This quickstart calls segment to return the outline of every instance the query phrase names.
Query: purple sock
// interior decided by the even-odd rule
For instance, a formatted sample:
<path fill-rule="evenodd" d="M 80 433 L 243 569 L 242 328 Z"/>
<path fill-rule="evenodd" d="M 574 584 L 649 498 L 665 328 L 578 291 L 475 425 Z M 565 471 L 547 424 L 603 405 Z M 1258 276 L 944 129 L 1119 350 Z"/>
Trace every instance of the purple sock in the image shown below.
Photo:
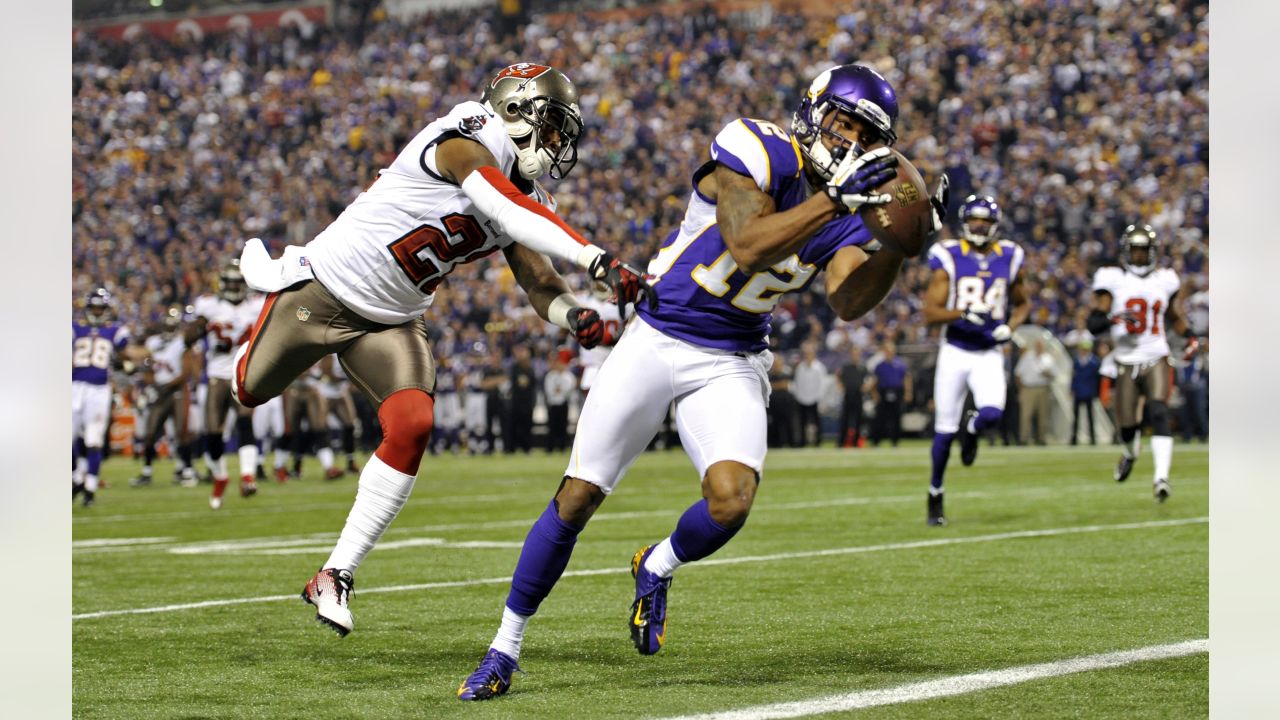
<path fill-rule="evenodd" d="M 559 579 L 568 563 L 580 530 L 559 519 L 554 498 L 544 512 L 535 522 L 525 540 L 512 580 L 511 588 L 505 605 L 516 613 L 526 616 L 533 615 Z"/>
<path fill-rule="evenodd" d="M 1001 420 L 1003 413 L 1002 409 L 991 406 L 979 408 L 977 417 L 974 424 L 977 431 L 980 433 L 987 428 L 997 425 Z"/>
<path fill-rule="evenodd" d="M 742 526 L 727 528 L 716 523 L 710 514 L 707 499 L 702 499 L 686 510 L 678 521 L 676 529 L 670 537 L 672 548 L 677 558 L 682 562 L 691 562 L 707 557 L 725 545 L 738 531 Z"/>
<path fill-rule="evenodd" d="M 89 475 L 98 476 L 102 459 L 102 449 L 98 447 L 92 447 L 87 449 L 87 472 Z"/>
<path fill-rule="evenodd" d="M 943 485 L 943 478 L 949 458 L 950 449 L 956 433 L 935 433 L 931 450 L 932 464 L 931 487 L 940 490 Z"/>

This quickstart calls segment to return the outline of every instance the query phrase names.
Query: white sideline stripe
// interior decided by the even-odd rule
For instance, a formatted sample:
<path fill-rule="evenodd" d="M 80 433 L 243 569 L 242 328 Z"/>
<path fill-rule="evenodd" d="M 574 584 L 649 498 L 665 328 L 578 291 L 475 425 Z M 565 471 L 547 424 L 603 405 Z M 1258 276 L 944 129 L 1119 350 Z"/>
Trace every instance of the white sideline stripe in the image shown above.
<path fill-rule="evenodd" d="M 236 551 L 248 548 L 282 547 L 336 541 L 338 532 L 308 534 L 304 536 L 272 536 L 207 542 L 175 543 L 171 549 L 155 544 L 142 547 L 120 546 L 74 548 L 84 553 L 100 553 L 165 550 L 177 554 L 208 552 L 203 548 L 212 546 L 220 550 Z M 752 508 L 756 512 L 816 509 L 844 506 L 857 506 L 919 502 L 919 494 L 912 495 L 835 497 L 822 500 L 772 504 L 762 503 Z M 526 517 L 516 520 L 427 525 L 412 527 L 392 528 L 387 531 L 388 535 L 402 535 L 415 532 L 437 532 L 500 529 L 513 527 L 526 528 L 534 522 Z M 956 491 L 953 498 L 979 499 L 1001 497 L 1020 497 L 1033 498 L 1052 497 L 1063 491 L 1058 486 L 1027 487 L 1005 492 L 975 491 Z M 669 510 L 602 512 L 592 517 L 593 521 L 628 520 L 671 515 Z M 1112 492 L 1113 485 L 1093 485 L 1071 488 L 1071 492 Z M 378 548 L 388 547 L 387 543 L 381 543 Z M 168 538 L 164 542 L 175 541 L 177 538 Z"/>
<path fill-rule="evenodd" d="M 889 688 L 854 692 L 806 700 L 780 703 L 705 714 L 678 716 L 667 720 L 771 720 L 840 712 L 960 695 L 1070 674 L 1119 667 L 1136 663 L 1180 657 L 1209 652 L 1209 642 L 1207 638 L 1128 650 L 942 678 Z"/>
<path fill-rule="evenodd" d="M 135 538 L 110 538 L 90 539 L 75 541 L 71 544 L 73 549 L 112 547 L 122 547 L 163 543 L 169 543 L 177 540 L 177 537 L 139 537 Z"/>
<path fill-rule="evenodd" d="M 1012 532 L 986 535 L 839 548 L 755 556 L 704 559 L 686 567 L 694 568 L 745 563 L 820 557 L 995 541 L 1100 532 L 1112 530 L 1132 530 L 1208 523 L 1209 517 L 1200 517 L 1108 525 L 1096 525 Z M 252 598 L 239 598 L 141 608 L 110 610 L 73 614 L 71 619 L 76 620 L 126 615 L 145 614 L 241 604 L 296 599 L 299 595 L 277 595 Z M 510 583 L 510 575 L 493 578 L 485 578 L 359 589 L 360 594 L 387 593 Z M 586 570 L 566 571 L 562 577 L 578 577 L 630 573 L 629 565 Z"/>

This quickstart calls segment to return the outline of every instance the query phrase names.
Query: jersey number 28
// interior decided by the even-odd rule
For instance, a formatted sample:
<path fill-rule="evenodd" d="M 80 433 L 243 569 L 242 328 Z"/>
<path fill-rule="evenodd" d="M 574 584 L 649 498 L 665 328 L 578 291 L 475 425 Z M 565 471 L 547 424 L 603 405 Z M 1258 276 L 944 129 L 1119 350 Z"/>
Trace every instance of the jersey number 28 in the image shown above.
<path fill-rule="evenodd" d="M 99 337 L 83 337 L 77 339 L 73 345 L 73 367 L 91 367 L 105 369 L 109 367 L 113 346 L 111 342 L 105 338 Z"/>

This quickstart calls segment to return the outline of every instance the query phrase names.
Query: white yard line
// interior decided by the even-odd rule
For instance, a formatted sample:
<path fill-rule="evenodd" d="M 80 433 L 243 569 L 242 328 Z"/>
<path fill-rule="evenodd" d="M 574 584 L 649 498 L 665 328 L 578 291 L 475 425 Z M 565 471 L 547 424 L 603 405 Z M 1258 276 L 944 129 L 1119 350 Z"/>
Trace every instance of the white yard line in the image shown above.
<path fill-rule="evenodd" d="M 798 701 L 764 705 L 696 715 L 678 716 L 667 720 L 769 720 L 826 714 L 954 696 L 1064 675 L 1125 666 L 1135 663 L 1181 657 L 1210 651 L 1208 638 L 1043 663 L 947 677 L 889 688 L 853 692 Z"/>
<path fill-rule="evenodd" d="M 175 542 L 177 537 L 146 537 L 124 538 L 104 538 L 73 541 L 71 545 L 74 550 L 90 548 L 125 547 L 144 545 L 151 545 Z"/>
<path fill-rule="evenodd" d="M 80 553 L 114 553 L 144 551 L 165 551 L 176 554 L 203 553 L 208 548 L 225 550 L 323 544 L 336 541 L 338 534 L 334 532 L 304 535 L 242 538 L 215 541 L 177 542 L 175 538 L 159 539 L 145 543 L 129 543 L 118 540 L 97 544 L 93 539 L 74 542 L 72 548 Z M 782 503 L 760 503 L 753 508 L 754 512 L 818 509 L 841 506 L 858 506 L 919 502 L 920 494 L 911 495 L 836 497 L 813 501 Z M 517 528 L 526 529 L 534 522 L 529 517 L 512 520 L 428 525 L 390 528 L 386 533 L 390 536 L 402 536 L 418 532 L 429 533 Z M 1055 496 L 1063 490 L 1056 486 L 1024 487 L 1006 492 L 974 491 L 959 491 L 951 493 L 953 499 L 975 499 L 1001 497 L 1043 498 Z M 625 520 L 670 516 L 671 509 L 644 511 L 601 512 L 592 517 L 595 522 Z M 1080 488 L 1073 488 L 1071 492 L 1112 492 L 1113 485 L 1091 485 Z M 385 542 L 379 548 L 389 547 Z"/>
<path fill-rule="evenodd" d="M 1209 517 L 1201 517 L 1106 525 L 1094 525 L 1011 532 L 976 536 L 941 538 L 926 540 L 740 557 L 710 558 L 687 566 L 691 568 L 867 553 L 1029 538 L 1035 538 L 1110 531 L 1136 530 L 1208 523 Z M 77 620 L 126 615 L 146 614 L 251 603 L 298 599 L 297 595 L 267 596 L 206 601 L 153 607 L 122 609 L 73 614 L 72 619 Z M 476 586 L 509 583 L 510 576 L 487 578 L 358 589 L 359 594 L 402 592 L 433 589 Z M 564 572 L 564 577 L 576 577 L 630 573 L 628 565 L 605 568 Z"/>

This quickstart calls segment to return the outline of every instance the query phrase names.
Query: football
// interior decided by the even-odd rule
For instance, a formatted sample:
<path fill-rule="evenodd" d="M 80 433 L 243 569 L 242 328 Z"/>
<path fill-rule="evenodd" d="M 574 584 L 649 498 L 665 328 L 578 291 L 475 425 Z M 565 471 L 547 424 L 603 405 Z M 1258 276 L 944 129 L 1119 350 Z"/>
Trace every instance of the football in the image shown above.
<path fill-rule="evenodd" d="M 892 151 L 898 159 L 897 176 L 877 189 L 892 196 L 890 202 L 883 205 L 865 205 L 858 210 L 859 215 L 872 235 L 885 246 L 895 248 L 910 258 L 918 255 L 923 249 L 932 229 L 932 213 L 929 192 L 919 171 L 897 150 Z"/>

